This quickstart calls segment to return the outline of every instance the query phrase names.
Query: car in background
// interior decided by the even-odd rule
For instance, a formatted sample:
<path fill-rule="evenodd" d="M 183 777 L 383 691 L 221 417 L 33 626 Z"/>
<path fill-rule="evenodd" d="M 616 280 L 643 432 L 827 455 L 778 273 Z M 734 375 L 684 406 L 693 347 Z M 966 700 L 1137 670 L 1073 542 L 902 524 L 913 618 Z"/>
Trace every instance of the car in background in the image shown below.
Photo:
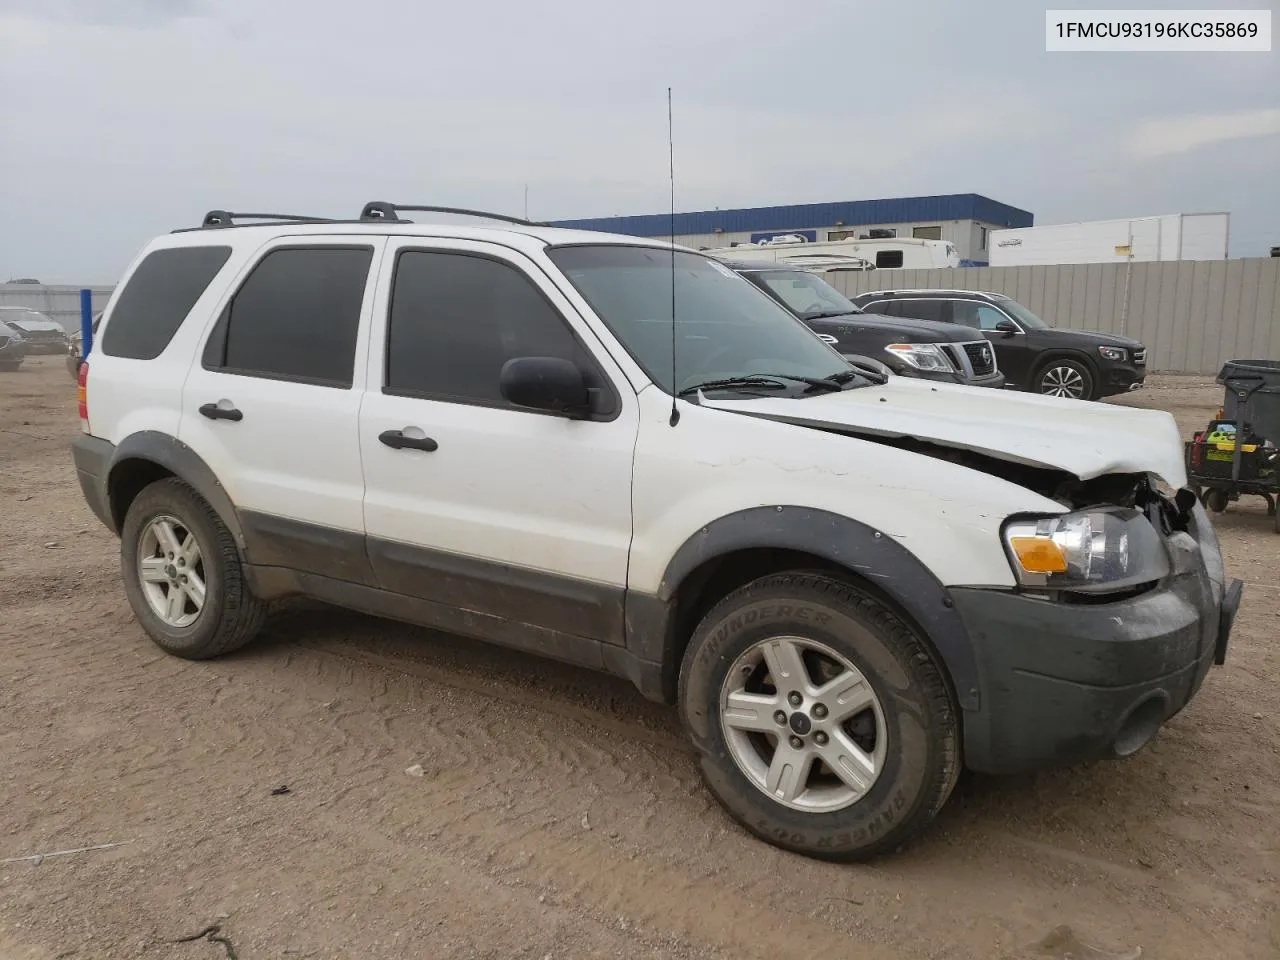
<path fill-rule="evenodd" d="M 1140 388 L 1146 379 L 1146 347 L 1138 340 L 1100 332 L 1054 328 L 1018 301 L 1002 294 L 982 291 L 943 289 L 904 289 L 867 292 L 851 299 L 863 310 L 897 318 L 918 318 L 957 324 L 979 331 L 991 342 L 1008 386 L 1019 390 L 1072 399 L 1095 400 Z"/>
<path fill-rule="evenodd" d="M 16 328 L 7 324 L 0 318 L 0 371 L 17 371 L 28 353 L 24 337 Z"/>
<path fill-rule="evenodd" d="M 82 345 L 83 338 L 82 331 L 78 330 L 68 336 L 67 356 L 66 363 L 68 371 L 74 379 L 78 376 L 80 364 L 83 358 Z M 102 318 L 102 310 L 93 316 L 91 323 L 92 332 L 95 338 Z"/>
<path fill-rule="evenodd" d="M 722 261 L 794 314 L 822 339 L 835 347 L 845 358 L 856 361 L 870 360 L 901 376 L 986 387 L 1004 387 L 1005 381 L 992 346 L 983 338 L 956 328 L 953 324 L 880 316 L 866 313 L 817 274 L 794 267 L 742 261 Z"/>
<path fill-rule="evenodd" d="M 65 353 L 68 343 L 67 333 L 61 324 L 42 313 L 31 308 L 18 306 L 0 306 L 0 320 L 21 333 L 26 344 L 28 354 L 60 354 Z"/>

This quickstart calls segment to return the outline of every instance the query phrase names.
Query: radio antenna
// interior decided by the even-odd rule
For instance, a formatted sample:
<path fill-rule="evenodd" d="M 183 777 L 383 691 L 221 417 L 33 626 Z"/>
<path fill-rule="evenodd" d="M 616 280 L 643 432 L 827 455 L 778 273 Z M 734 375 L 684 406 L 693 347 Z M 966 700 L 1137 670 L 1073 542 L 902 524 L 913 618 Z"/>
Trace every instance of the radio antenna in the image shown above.
<path fill-rule="evenodd" d="M 680 421 L 680 412 L 677 405 L 678 386 L 676 382 L 677 372 L 676 354 L 677 332 L 676 293 L 676 263 L 674 239 L 675 235 L 675 195 L 672 105 L 672 89 L 668 86 L 668 141 L 669 153 L 671 276 L 671 339 L 672 401 L 669 424 L 673 428 Z"/>

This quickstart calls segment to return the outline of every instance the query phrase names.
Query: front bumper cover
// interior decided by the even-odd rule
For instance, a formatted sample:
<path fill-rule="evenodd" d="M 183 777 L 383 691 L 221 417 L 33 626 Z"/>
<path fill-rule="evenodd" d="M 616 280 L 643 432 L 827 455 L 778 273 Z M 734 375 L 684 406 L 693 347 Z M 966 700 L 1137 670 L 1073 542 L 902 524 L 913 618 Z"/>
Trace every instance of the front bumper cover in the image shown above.
<path fill-rule="evenodd" d="M 1230 633 L 1243 589 L 1239 580 L 1225 582 L 1218 544 L 1201 505 L 1194 506 L 1189 530 L 1166 539 L 1174 571 L 1163 585 L 1139 596 L 1110 603 L 1075 604 L 1038 599 L 1006 590 L 955 588 L 949 591 L 974 646 L 980 678 L 980 709 L 965 713 L 964 741 L 967 765 L 982 772 L 1005 773 L 1049 767 L 1137 749 L 1195 696 L 1212 664 L 1225 662 Z"/>

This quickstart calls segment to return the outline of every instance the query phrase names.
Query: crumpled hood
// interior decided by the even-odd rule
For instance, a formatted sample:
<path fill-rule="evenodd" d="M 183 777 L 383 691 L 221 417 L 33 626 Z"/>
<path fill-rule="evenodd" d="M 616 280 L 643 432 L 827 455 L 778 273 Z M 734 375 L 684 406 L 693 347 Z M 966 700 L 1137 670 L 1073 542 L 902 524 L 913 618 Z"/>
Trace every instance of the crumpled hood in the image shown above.
<path fill-rule="evenodd" d="M 1083 480 L 1112 473 L 1152 473 L 1177 489 L 1187 484 L 1181 437 L 1173 417 L 1169 413 L 1096 402 L 1070 400 L 1032 394 L 895 377 L 887 384 L 795 398 L 702 399 L 703 406 L 807 426 L 895 437 L 912 437 L 946 446 L 979 452 L 1012 462 L 1066 471 Z"/>

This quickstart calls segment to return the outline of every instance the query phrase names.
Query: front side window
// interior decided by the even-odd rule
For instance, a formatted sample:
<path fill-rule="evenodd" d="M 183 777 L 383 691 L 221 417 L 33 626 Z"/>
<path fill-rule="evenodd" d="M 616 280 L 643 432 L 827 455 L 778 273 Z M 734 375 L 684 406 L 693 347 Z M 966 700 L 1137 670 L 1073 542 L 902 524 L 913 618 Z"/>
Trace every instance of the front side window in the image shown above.
<path fill-rule="evenodd" d="M 671 250 L 617 245 L 585 245 L 548 249 L 548 255 L 649 376 L 669 394 L 712 379 L 785 374 L 814 378 L 847 377 L 852 367 L 768 295 L 724 265 L 704 256 L 683 252 Z M 675 345 L 674 378 L 672 353 Z"/>
<path fill-rule="evenodd" d="M 572 360 L 582 369 L 590 387 L 605 387 L 604 380 L 558 311 L 523 272 L 503 261 L 463 253 L 405 250 L 397 258 L 390 305 L 384 392 L 491 406 L 508 406 L 499 389 L 504 364 L 512 358 L 538 356 Z"/>
<path fill-rule="evenodd" d="M 1009 318 L 1000 310 L 988 304 L 969 300 L 952 301 L 953 322 L 985 331 L 994 331 L 1001 322 L 1008 322 Z"/>
<path fill-rule="evenodd" d="M 253 269 L 222 314 L 206 346 L 204 361 L 206 368 L 247 375 L 347 388 L 353 384 L 354 360 L 363 300 L 373 252 L 371 247 L 281 247 L 266 254 Z"/>
<path fill-rule="evenodd" d="M 1001 298 L 1000 303 L 1001 307 L 1015 318 L 1024 329 L 1030 329 L 1043 330 L 1050 329 L 1048 324 L 1032 311 L 1017 301 L 1007 298 Z"/>
<path fill-rule="evenodd" d="M 805 271 L 764 270 L 757 273 L 757 279 L 789 309 L 803 319 L 812 319 L 845 315 L 861 312 L 851 301 L 820 277 Z"/>

